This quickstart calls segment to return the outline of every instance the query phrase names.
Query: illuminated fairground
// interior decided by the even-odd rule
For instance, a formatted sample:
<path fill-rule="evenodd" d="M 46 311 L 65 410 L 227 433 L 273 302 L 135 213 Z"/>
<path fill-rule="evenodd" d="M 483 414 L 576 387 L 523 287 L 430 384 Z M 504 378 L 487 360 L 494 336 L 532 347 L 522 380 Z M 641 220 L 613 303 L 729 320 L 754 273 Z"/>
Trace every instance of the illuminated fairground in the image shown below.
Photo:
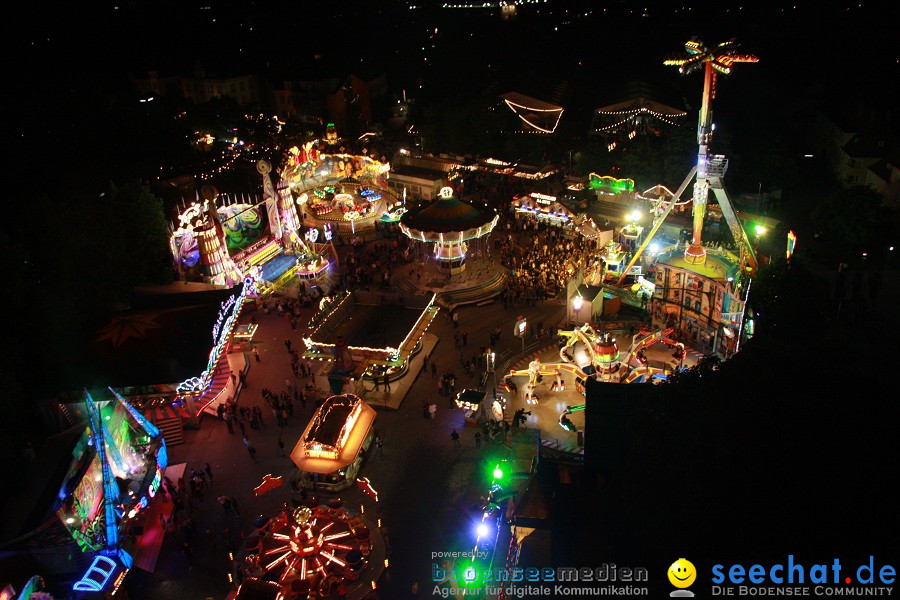
<path fill-rule="evenodd" d="M 306 348 L 304 356 L 311 359 L 330 362 L 329 380 L 335 393 L 340 393 L 345 386 L 351 391 L 359 390 L 364 379 L 373 380 L 376 376 L 382 381 L 386 374 L 390 379 L 396 379 L 407 371 L 409 358 L 421 349 L 421 340 L 439 310 L 435 303 L 435 295 L 400 298 L 358 290 L 335 297 L 322 298 L 319 311 L 310 324 L 310 332 L 303 338 Z"/>
<path fill-rule="evenodd" d="M 310 142 L 301 147 L 290 148 L 287 164 L 281 174 L 282 181 L 292 193 L 301 216 L 302 224 L 309 229 L 305 232 L 306 240 L 328 243 L 337 235 L 344 241 L 354 235 L 363 236 L 372 233 L 378 220 L 393 220 L 404 203 L 404 199 L 398 197 L 386 186 L 391 164 L 381 162 L 363 154 L 333 154 L 320 152 L 316 142 Z"/>
<path fill-rule="evenodd" d="M 171 251 L 184 280 L 203 280 L 213 284 L 233 286 L 250 276 L 256 281 L 261 293 L 298 283 L 314 286 L 327 281 L 330 266 L 336 261 L 332 247 L 301 237 L 298 230 L 301 224 L 291 193 L 287 185 L 274 186 L 270 177 L 271 165 L 265 161 L 259 161 L 257 168 L 262 177 L 263 199 L 218 193 L 212 186 L 204 186 L 202 193 L 203 198 L 186 207 L 179 215 L 170 240 Z"/>
<path fill-rule="evenodd" d="M 640 309 L 646 307 L 652 329 L 610 331 L 614 326 L 605 322 L 603 331 L 590 323 L 604 310 L 593 305 L 584 312 L 583 285 L 570 285 L 567 300 L 581 325 L 572 330 L 560 330 L 558 334 L 567 340 L 555 358 L 549 350 L 520 368 L 513 368 L 504 380 L 508 389 L 517 390 L 516 378 L 524 377 L 524 402 L 533 405 L 554 401 L 537 396 L 536 389 L 545 384 L 548 395 L 563 394 L 572 385 L 580 398 L 588 378 L 615 383 L 655 382 L 667 378 L 672 371 L 686 366 L 685 359 L 712 353 L 726 359 L 739 350 L 741 341 L 752 334 L 753 322 L 743 319 L 747 292 L 756 268 L 756 258 L 744 230 L 727 195 L 722 180 L 728 165 L 725 157 L 708 153 L 712 137 L 711 102 L 717 73 L 728 74 L 735 62 L 756 62 L 756 57 L 738 54 L 733 40 L 710 49 L 695 39 L 685 45 L 686 53 L 665 63 L 677 65 L 684 74 L 704 67 L 705 79 L 698 131 L 698 162 L 674 193 L 660 184 L 640 196 L 652 203 L 653 224 L 646 230 L 639 222 L 641 214 L 628 215 L 628 224 L 600 250 L 598 262 L 589 264 L 588 273 L 581 273 L 583 284 L 604 285 L 599 303 L 640 300 Z M 669 213 L 687 203 L 680 198 L 692 181 L 693 239 L 687 249 L 674 245 L 654 249 L 655 259 L 644 274 L 640 259 Z M 707 197 L 711 189 L 740 249 L 740 257 L 723 250 L 703 247 L 701 237 Z M 633 181 L 590 175 L 589 187 L 607 194 L 633 193 Z M 560 427 L 571 432 L 579 427 L 573 420 L 584 410 L 584 403 L 558 404 Z"/>
<path fill-rule="evenodd" d="M 601 233 L 594 220 L 583 213 L 576 213 L 564 204 L 555 196 L 533 192 L 526 195 L 514 196 L 511 205 L 517 219 L 530 220 L 544 223 L 565 229 L 572 229 L 589 239 L 598 239 Z"/>
<path fill-rule="evenodd" d="M 260 517 L 257 522 L 257 529 L 246 538 L 237 568 L 242 582 L 236 592 L 229 596 L 229 600 L 280 600 L 314 598 L 337 598 L 340 585 L 347 589 L 347 596 L 360 598 L 373 589 L 385 563 L 383 547 L 376 540 L 378 528 L 364 518 L 364 513 L 352 513 L 345 508 L 341 500 L 335 499 L 326 505 L 304 506 L 292 509 L 286 506 L 273 518 Z"/>
<path fill-rule="evenodd" d="M 466 260 L 469 244 L 487 244 L 486 239 L 498 222 L 499 216 L 495 210 L 484 205 L 480 207 L 464 202 L 455 196 L 452 187 L 443 187 L 435 201 L 411 209 L 400 217 L 400 229 L 410 239 L 433 245 L 433 256 L 440 269 L 452 275 L 462 273 L 466 268 Z"/>
<path fill-rule="evenodd" d="M 84 411 L 89 423 L 73 447 L 71 463 L 62 480 L 54 501 L 52 519 L 27 536 L 26 542 L 44 548 L 56 547 L 62 552 L 73 552 L 85 556 L 86 572 L 73 584 L 73 591 L 79 593 L 114 594 L 132 567 L 153 571 L 154 566 L 163 534 L 158 515 L 165 502 L 161 487 L 168 465 L 166 446 L 159 430 L 111 388 L 103 400 L 97 402 L 88 391 L 84 390 Z M 57 529 L 63 529 L 67 538 L 59 537 Z"/>
<path fill-rule="evenodd" d="M 368 522 L 363 504 L 358 512 L 348 510 L 340 498 L 333 498 L 325 504 L 312 497 L 302 506 L 293 509 L 286 507 L 274 518 L 260 517 L 256 523 L 256 530 L 246 539 L 236 564 L 242 583 L 233 598 L 273 599 L 337 597 L 338 585 L 344 586 L 348 596 L 359 597 L 372 590 L 384 564 L 384 546 L 379 533 L 380 524 Z M 378 494 L 367 478 L 357 478 L 364 454 L 374 438 L 373 423 L 377 413 L 360 398 L 350 393 L 328 397 L 315 413 L 291 453 L 291 459 L 305 478 L 317 477 L 316 489 L 339 491 L 355 485 L 377 502 Z M 264 493 L 259 486 L 256 495 Z"/>
<path fill-rule="evenodd" d="M 583 395 L 585 382 L 589 377 L 603 382 L 620 383 L 648 382 L 653 379 L 663 380 L 680 364 L 685 355 L 685 345 L 671 338 L 672 329 L 649 331 L 643 329 L 632 337 L 627 350 L 621 351 L 616 338 L 608 333 L 598 333 L 589 323 L 572 330 L 559 330 L 559 335 L 567 341 L 559 350 L 557 361 L 543 363 L 538 357 L 531 360 L 526 369 L 512 369 L 506 379 L 507 389 L 517 389 L 515 382 L 510 385 L 510 378 L 523 376 L 527 378 L 524 384 L 524 400 L 531 405 L 541 401 L 535 390 L 548 376 L 549 393 L 563 392 L 570 385 L 574 385 L 576 391 Z M 674 366 L 668 362 L 652 365 L 645 352 L 657 343 L 669 348 Z M 568 372 L 575 380 L 570 384 L 563 376 Z"/>

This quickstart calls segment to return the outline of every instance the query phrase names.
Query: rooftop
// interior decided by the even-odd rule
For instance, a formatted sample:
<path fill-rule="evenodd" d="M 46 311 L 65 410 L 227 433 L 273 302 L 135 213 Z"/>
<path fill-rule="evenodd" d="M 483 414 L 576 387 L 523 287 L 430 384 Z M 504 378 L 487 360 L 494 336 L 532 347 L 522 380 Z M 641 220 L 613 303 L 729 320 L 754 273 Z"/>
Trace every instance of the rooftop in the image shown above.
<path fill-rule="evenodd" d="M 454 196 L 439 198 L 429 204 L 421 205 L 410 210 L 401 217 L 400 223 L 408 228 L 425 232 L 446 233 L 456 233 L 480 227 L 491 222 L 496 216 L 496 211 L 486 206 L 480 208 L 465 202 Z"/>
<path fill-rule="evenodd" d="M 315 342 L 333 343 L 341 336 L 349 346 L 375 348 L 398 348 L 417 321 L 422 312 L 421 308 L 416 308 L 390 304 L 378 305 L 367 305 L 355 303 L 351 310 L 345 314 L 327 335 L 313 335 Z M 318 333 L 324 333 L 327 328 L 323 327 Z"/>
<path fill-rule="evenodd" d="M 724 281 L 737 275 L 739 265 L 729 257 L 708 252 L 706 261 L 701 265 L 692 264 L 685 261 L 683 249 L 676 248 L 658 256 L 657 261 L 659 263 L 686 270 L 706 278 Z"/>
<path fill-rule="evenodd" d="M 859 158 L 881 158 L 887 156 L 896 146 L 896 141 L 886 129 L 875 131 L 870 131 L 854 135 L 848 143 L 844 145 L 843 149 L 850 157 Z"/>

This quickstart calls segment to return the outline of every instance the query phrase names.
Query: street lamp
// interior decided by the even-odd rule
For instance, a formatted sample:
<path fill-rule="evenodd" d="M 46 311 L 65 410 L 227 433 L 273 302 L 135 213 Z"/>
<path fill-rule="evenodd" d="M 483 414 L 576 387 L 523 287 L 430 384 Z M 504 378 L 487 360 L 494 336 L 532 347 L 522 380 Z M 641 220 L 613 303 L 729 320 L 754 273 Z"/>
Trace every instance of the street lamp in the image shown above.
<path fill-rule="evenodd" d="M 514 328 L 514 335 L 520 337 L 522 345 L 522 352 L 524 355 L 525 345 L 525 337 L 527 329 L 527 321 L 524 316 L 519 316 Z"/>
<path fill-rule="evenodd" d="M 576 295 L 572 299 L 572 316 L 569 322 L 579 322 L 583 320 L 580 315 L 580 313 L 584 305 L 584 299 L 581 295 L 580 292 L 576 292 Z"/>
<path fill-rule="evenodd" d="M 583 297 L 578 292 L 573 299 L 573 308 L 576 312 L 580 312 L 580 311 L 583 306 Z"/>
<path fill-rule="evenodd" d="M 756 233 L 756 250 L 758 253 L 759 249 L 760 239 L 767 231 L 766 227 L 759 225 L 755 225 L 754 229 Z"/>

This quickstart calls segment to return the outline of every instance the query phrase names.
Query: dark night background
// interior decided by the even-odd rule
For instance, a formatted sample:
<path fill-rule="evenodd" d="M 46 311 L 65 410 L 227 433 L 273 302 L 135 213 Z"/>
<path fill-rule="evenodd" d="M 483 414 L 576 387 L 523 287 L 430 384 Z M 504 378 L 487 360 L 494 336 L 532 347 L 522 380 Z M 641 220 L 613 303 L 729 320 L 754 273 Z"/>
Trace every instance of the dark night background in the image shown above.
<path fill-rule="evenodd" d="M 739 191 L 783 188 L 783 200 L 773 210 L 800 235 L 798 259 L 789 267 L 779 262 L 761 273 L 750 299 L 759 314 L 756 336 L 736 358 L 715 370 L 711 364 L 627 408 L 622 462 L 604 473 L 607 483 L 599 493 L 590 481 L 558 500 L 556 507 L 615 545 L 623 565 L 690 555 L 699 567 L 707 559 L 747 561 L 807 552 L 814 558 L 875 554 L 880 563 L 900 559 L 897 501 L 896 310 L 881 310 L 887 303 L 854 301 L 838 309 L 831 276 L 837 262 L 858 263 L 859 251 L 872 247 L 869 268 L 896 276 L 896 262 L 874 251 L 896 241 L 896 216 L 871 205 L 863 192 L 841 192 L 817 160 L 803 161 L 807 128 L 815 110 L 864 104 L 875 109 L 885 128 L 895 131 L 898 58 L 895 4 L 865 2 L 712 2 L 666 1 L 557 1 L 521 6 L 515 22 L 501 22 L 497 11 L 451 10 L 428 0 L 348 2 L 119 2 L 75 3 L 52 10 L 28 5 L 28 18 L 7 20 L 3 129 L 7 145 L 5 221 L 0 233 L 6 257 L 6 356 L 2 367 L 3 489 L 17 473 L 11 457 L 26 435 L 41 434 L 35 410 L 78 373 L 78 343 L 110 311 L 128 305 L 133 285 L 171 280 L 164 222 L 172 210 L 139 186 L 194 160 L 177 97 L 141 104 L 128 79 L 148 72 L 190 73 L 198 60 L 210 72 L 369 74 L 386 73 L 391 103 L 405 91 L 414 100 L 409 118 L 423 134 L 425 149 L 563 163 L 570 149 L 582 153 L 574 171 L 600 170 L 609 159 L 587 139 L 590 111 L 612 88 L 638 78 L 665 87 L 690 107 L 687 131 L 692 133 L 701 77 L 681 78 L 661 61 L 694 34 L 712 44 L 734 36 L 762 59 L 758 65 L 738 65 L 732 78 L 721 78 L 716 121 L 733 162 L 728 184 Z M 531 72 L 571 82 L 573 99 L 555 137 L 520 141 L 482 133 L 484 93 L 494 82 Z M 575 536 L 570 561 L 589 564 L 598 546 Z M 186 108 L 192 118 L 215 120 L 235 109 L 224 105 Z M 651 146 L 646 161 L 619 157 L 635 170 L 657 168 Z M 238 186 L 257 181 L 252 173 L 234 176 Z M 376 121 L 387 118 L 388 105 L 377 107 Z M 813 231 L 827 232 L 821 245 L 813 243 Z"/>

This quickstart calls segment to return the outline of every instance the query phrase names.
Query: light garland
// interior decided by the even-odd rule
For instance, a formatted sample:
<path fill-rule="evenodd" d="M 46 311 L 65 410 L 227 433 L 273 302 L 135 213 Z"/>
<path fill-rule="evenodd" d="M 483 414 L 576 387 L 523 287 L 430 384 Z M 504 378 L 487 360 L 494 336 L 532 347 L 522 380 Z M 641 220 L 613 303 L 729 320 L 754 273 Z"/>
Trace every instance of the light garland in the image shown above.
<path fill-rule="evenodd" d="M 255 292 L 255 285 L 252 277 L 246 277 L 240 295 L 230 297 L 227 301 L 222 303 L 218 319 L 213 329 L 214 335 L 214 345 L 210 352 L 206 369 L 197 377 L 190 378 L 179 384 L 175 390 L 180 394 L 200 395 L 205 392 L 212 380 L 212 374 L 236 322 L 245 299 L 251 292 Z M 231 313 L 226 319 L 224 316 L 225 312 L 230 307 Z"/>
<path fill-rule="evenodd" d="M 503 100 L 511 110 L 524 122 L 541 133 L 553 134 L 561 119 L 564 109 L 538 109 L 529 107 L 512 102 L 506 99 Z M 516 111 L 513 107 L 517 107 L 525 110 L 529 110 L 535 112 L 543 112 L 547 113 L 552 112 L 558 112 L 556 121 L 552 128 L 548 130 L 533 123 Z"/>

